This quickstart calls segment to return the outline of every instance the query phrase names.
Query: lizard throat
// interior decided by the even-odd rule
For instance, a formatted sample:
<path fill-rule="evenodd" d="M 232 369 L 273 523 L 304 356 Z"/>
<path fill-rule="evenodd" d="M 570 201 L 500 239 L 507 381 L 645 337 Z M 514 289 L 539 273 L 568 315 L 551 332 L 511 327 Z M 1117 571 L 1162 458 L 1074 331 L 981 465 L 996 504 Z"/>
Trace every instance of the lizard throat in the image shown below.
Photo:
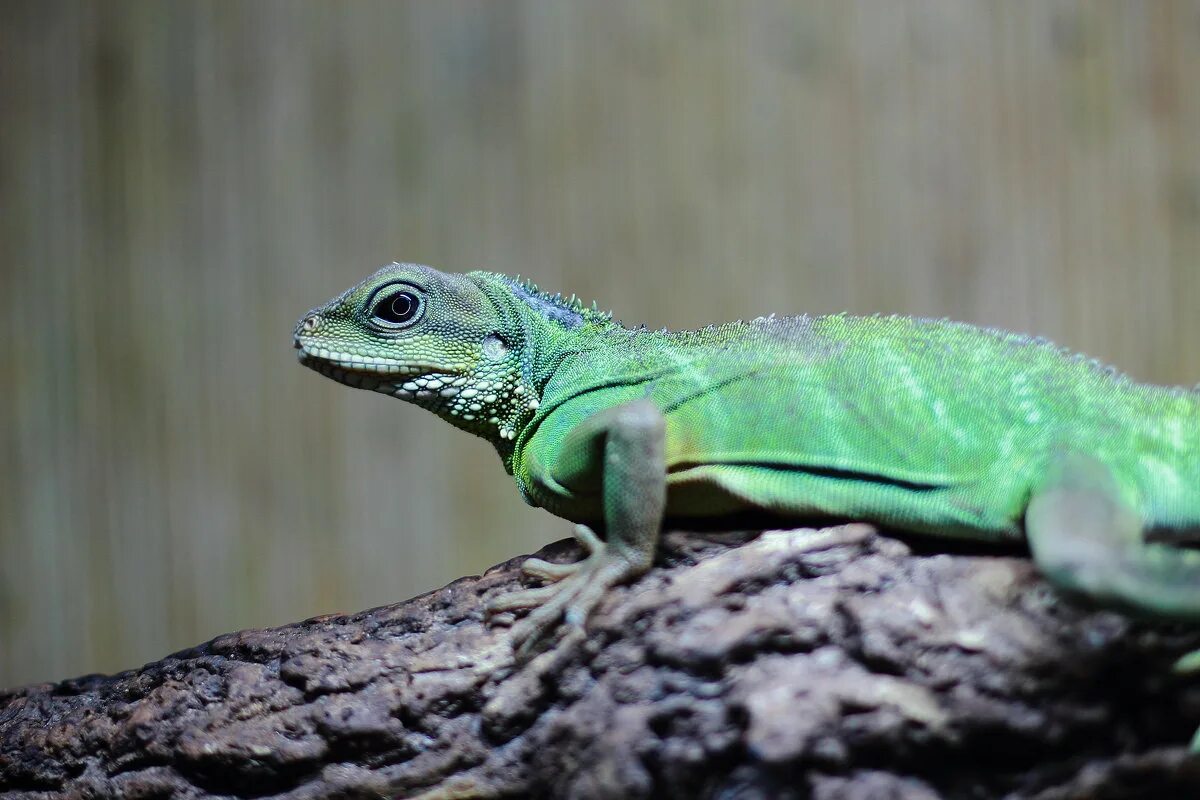
<path fill-rule="evenodd" d="M 427 408 L 452 424 L 487 439 L 503 450 L 509 449 L 518 432 L 539 407 L 539 400 L 534 392 L 522 382 L 516 369 L 498 365 L 499 369 L 485 373 L 452 371 L 442 366 L 408 363 L 329 351 L 301 345 L 298 349 L 298 358 L 301 364 L 333 380 L 355 388 L 376 391 Z"/>

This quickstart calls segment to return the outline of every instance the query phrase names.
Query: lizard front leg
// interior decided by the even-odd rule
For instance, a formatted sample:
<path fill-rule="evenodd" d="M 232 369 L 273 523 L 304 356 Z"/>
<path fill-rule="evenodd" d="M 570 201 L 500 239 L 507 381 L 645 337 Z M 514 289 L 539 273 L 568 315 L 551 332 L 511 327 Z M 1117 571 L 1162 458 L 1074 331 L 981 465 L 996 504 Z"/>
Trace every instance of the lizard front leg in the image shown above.
<path fill-rule="evenodd" d="M 582 626 L 591 612 L 611 587 L 630 580 L 649 570 L 658 542 L 666 500 L 665 421 L 657 407 L 648 400 L 638 400 L 597 412 L 574 427 L 567 436 L 557 458 L 559 474 L 595 472 L 595 459 L 600 458 L 599 475 L 605 530 L 603 542 L 587 525 L 576 526 L 575 536 L 587 553 L 584 559 L 572 564 L 554 564 L 538 559 L 528 559 L 522 567 L 526 573 L 546 581 L 550 585 L 500 596 L 489 604 L 490 613 L 526 608 L 534 610 L 512 628 L 512 648 L 524 657 L 564 619 L 569 625 Z"/>

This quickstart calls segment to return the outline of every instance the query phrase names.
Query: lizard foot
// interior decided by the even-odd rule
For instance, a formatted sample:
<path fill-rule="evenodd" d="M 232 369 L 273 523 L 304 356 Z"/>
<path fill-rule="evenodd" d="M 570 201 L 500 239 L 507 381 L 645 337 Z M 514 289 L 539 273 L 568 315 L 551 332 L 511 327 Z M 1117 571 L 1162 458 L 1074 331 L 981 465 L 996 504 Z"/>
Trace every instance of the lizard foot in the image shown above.
<path fill-rule="evenodd" d="M 521 609 L 533 609 L 531 613 L 514 625 L 511 631 L 511 645 L 520 660 L 528 658 L 539 643 L 553 632 L 561 621 L 578 628 L 582 627 L 590 613 L 610 588 L 642 572 L 630 559 L 602 540 L 586 525 L 576 525 L 573 535 L 587 553 L 581 561 L 569 564 L 557 564 L 534 558 L 527 559 L 521 567 L 524 573 L 548 582 L 546 586 L 509 593 L 496 598 L 488 604 L 488 615 Z"/>

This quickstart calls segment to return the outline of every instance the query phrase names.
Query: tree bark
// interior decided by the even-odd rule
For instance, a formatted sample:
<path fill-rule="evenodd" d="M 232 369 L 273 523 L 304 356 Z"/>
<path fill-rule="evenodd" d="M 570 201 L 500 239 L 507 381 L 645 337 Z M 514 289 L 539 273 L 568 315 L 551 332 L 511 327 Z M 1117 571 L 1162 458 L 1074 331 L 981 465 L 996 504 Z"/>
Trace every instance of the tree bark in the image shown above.
<path fill-rule="evenodd" d="M 519 558 L 410 601 L 346 616 L 326 616 L 272 630 L 243 630 L 114 677 L 91 676 L 0 693 L 0 797 L 95 797 L 756 798 L 1123 798 L 1200 796 L 1200 765 L 1184 748 L 1200 718 L 1200 682 L 1170 677 L 1171 662 L 1200 643 L 1195 628 L 1146 624 L 1075 606 L 1049 589 L 1021 555 L 922 552 L 860 524 L 827 529 L 720 535 L 668 533 L 657 568 L 635 584 L 612 592 L 579 638 L 515 665 L 502 627 L 483 624 L 486 600 L 520 585 Z M 561 541 L 540 555 L 559 561 L 578 558 L 574 545 Z"/>

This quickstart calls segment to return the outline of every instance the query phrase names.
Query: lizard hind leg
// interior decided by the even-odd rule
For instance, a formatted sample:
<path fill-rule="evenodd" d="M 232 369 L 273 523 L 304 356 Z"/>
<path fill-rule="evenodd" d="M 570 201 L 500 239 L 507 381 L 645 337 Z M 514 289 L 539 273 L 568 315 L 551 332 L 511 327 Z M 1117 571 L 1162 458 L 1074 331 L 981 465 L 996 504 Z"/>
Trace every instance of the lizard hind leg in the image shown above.
<path fill-rule="evenodd" d="M 1025 517 L 1026 534 L 1036 563 L 1048 579 L 1065 592 L 1083 596 L 1103 606 L 1132 613 L 1167 619 L 1200 622 L 1200 552 L 1145 540 L 1141 519 L 1124 500 L 1109 468 L 1089 457 L 1072 453 L 1057 457 L 1046 480 L 1031 498 Z"/>
<path fill-rule="evenodd" d="M 1107 607 L 1144 616 L 1200 622 L 1200 552 L 1146 541 L 1141 520 L 1122 498 L 1111 470 L 1093 459 L 1077 454 L 1065 454 L 1055 460 L 1045 483 L 1034 494 L 1026 511 L 1025 528 L 1034 560 L 1048 580 L 1066 593 L 1079 595 Z M 1180 658 L 1173 670 L 1178 674 L 1200 672 L 1200 650 Z M 1200 754 L 1200 729 L 1190 744 L 1192 751 Z"/>

